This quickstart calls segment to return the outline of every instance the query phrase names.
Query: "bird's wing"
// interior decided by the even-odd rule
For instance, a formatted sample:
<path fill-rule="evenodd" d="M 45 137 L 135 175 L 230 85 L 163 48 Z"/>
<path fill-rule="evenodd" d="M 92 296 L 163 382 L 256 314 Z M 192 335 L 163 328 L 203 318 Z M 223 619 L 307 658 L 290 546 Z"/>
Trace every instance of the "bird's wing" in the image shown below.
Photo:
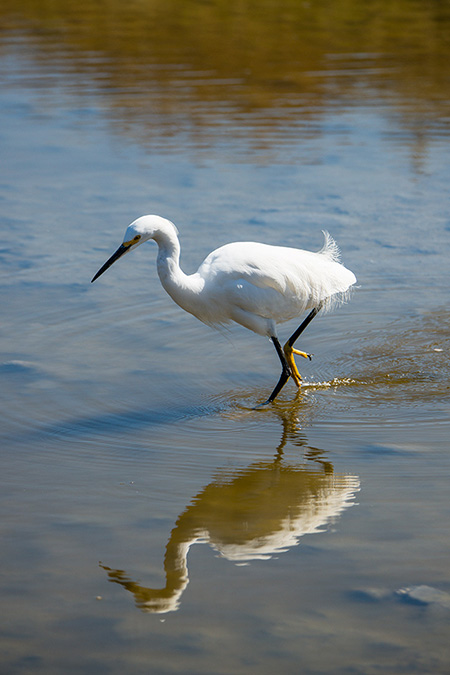
<path fill-rule="evenodd" d="M 234 280 L 244 280 L 262 288 L 267 287 L 282 293 L 286 290 L 286 266 L 280 252 L 289 250 L 281 247 L 271 246 L 254 242 L 235 242 L 224 246 L 210 253 L 200 267 L 198 273 L 204 278 L 206 282 L 219 284 Z"/>
<path fill-rule="evenodd" d="M 207 282 L 219 284 L 231 280 L 242 279 L 260 288 L 270 288 L 282 294 L 291 293 L 304 296 L 308 295 L 319 296 L 323 299 L 344 291 L 356 281 L 354 275 L 338 262 L 338 250 L 332 239 L 328 234 L 323 248 L 317 253 L 294 248 L 274 246 L 253 242 L 237 242 L 226 245 L 212 252 L 201 265 L 198 272 Z"/>
<path fill-rule="evenodd" d="M 300 315 L 304 311 L 311 307 L 327 304 L 330 298 L 336 298 L 343 294 L 355 280 L 354 274 L 333 260 L 335 252 L 328 247 L 318 253 L 284 247 L 273 246 L 252 242 L 236 242 L 222 247 L 212 252 L 201 265 L 197 273 L 204 281 L 206 293 L 217 314 L 230 312 L 232 307 L 238 307 L 246 312 L 279 322 L 285 321 Z"/>

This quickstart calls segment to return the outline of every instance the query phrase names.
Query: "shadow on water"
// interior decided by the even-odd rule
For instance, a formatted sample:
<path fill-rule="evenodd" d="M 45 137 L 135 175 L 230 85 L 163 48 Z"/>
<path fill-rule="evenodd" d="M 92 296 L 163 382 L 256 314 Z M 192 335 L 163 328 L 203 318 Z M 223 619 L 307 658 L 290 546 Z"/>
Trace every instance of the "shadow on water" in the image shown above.
<path fill-rule="evenodd" d="M 146 613 L 165 613 L 179 609 L 182 595 L 189 581 L 187 560 L 190 547 L 196 543 L 207 543 L 224 558 L 238 564 L 247 564 L 252 561 L 269 559 L 298 545 L 301 536 L 321 532 L 347 508 L 352 505 L 360 484 L 357 476 L 335 473 L 332 463 L 327 460 L 324 452 L 308 445 L 306 435 L 298 429 L 299 399 L 289 407 L 278 408 L 277 413 L 282 423 L 282 435 L 272 460 L 255 462 L 240 470 L 220 469 L 213 480 L 196 495 L 179 517 L 167 543 L 164 560 L 165 586 L 161 588 L 149 588 L 133 580 L 124 570 L 114 569 L 100 562 L 100 567 L 106 571 L 109 581 L 120 585 L 133 594 L 137 607 Z M 284 447 L 290 442 L 303 450 L 303 460 L 294 462 L 284 460 Z"/>
<path fill-rule="evenodd" d="M 151 429 L 157 426 L 164 426 L 187 420 L 217 413 L 220 409 L 212 409 L 211 406 L 191 405 L 193 406 L 178 406 L 149 409 L 116 410 L 116 411 L 101 412 L 97 415 L 87 416 L 49 425 L 35 431 L 33 435 L 36 440 L 50 436 L 55 436 L 61 438 L 72 438 L 80 440 L 90 436 L 114 437 L 118 434 L 131 431 L 136 432 L 145 429 Z"/>

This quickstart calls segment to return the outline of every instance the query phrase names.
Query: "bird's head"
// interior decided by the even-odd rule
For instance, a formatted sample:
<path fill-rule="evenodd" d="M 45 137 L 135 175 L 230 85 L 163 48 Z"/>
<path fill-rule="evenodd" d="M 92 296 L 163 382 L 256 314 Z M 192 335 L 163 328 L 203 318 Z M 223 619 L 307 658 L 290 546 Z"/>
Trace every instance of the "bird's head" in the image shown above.
<path fill-rule="evenodd" d="M 124 236 L 123 242 L 115 252 L 98 271 L 91 281 L 94 281 L 109 268 L 112 264 L 126 253 L 136 248 L 143 243 L 156 237 L 158 232 L 170 225 L 176 230 L 175 226 L 165 219 L 155 215 L 147 215 L 141 217 L 134 221 L 128 226 Z"/>

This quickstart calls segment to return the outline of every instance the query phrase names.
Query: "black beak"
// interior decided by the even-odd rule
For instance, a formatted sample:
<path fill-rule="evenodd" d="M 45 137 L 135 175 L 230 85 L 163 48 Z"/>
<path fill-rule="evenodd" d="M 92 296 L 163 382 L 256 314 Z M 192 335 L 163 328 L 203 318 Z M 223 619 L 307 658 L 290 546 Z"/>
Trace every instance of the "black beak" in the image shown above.
<path fill-rule="evenodd" d="M 130 246 L 126 246 L 122 244 L 116 251 L 105 263 L 99 270 L 92 279 L 91 283 L 93 282 L 101 275 L 117 260 L 122 256 L 129 250 Z"/>

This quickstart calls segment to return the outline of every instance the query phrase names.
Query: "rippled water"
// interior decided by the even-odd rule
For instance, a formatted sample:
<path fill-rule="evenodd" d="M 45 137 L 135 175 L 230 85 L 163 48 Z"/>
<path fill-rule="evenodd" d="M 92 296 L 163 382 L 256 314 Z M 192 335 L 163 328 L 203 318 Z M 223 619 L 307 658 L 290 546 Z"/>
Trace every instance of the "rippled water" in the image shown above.
<path fill-rule="evenodd" d="M 0 11 L 1 223 L 0 270 L 3 304 L 0 350 L 2 561 L 2 673 L 362 673 L 448 673 L 449 553 L 450 311 L 448 307 L 449 251 L 449 161 L 448 10 L 440 3 L 373 3 L 374 13 L 358 4 L 262 2 L 257 11 L 245 3 L 157 2 L 143 3 L 41 3 L 29 0 L 19 8 L 8 1 Z M 279 362 L 270 342 L 237 327 L 224 333 L 212 331 L 176 307 L 161 289 L 155 267 L 156 247 L 147 244 L 112 268 L 93 286 L 89 280 L 121 241 L 126 224 L 147 211 L 171 218 L 180 230 L 183 269 L 192 272 L 211 249 L 239 238 L 319 250 L 324 228 L 334 236 L 359 283 L 348 304 L 311 322 L 299 345 L 315 357 L 301 365 L 305 384 L 299 394 L 289 383 L 274 405 L 260 408 L 279 376 Z M 281 328 L 282 338 L 294 330 L 296 323 Z"/>

